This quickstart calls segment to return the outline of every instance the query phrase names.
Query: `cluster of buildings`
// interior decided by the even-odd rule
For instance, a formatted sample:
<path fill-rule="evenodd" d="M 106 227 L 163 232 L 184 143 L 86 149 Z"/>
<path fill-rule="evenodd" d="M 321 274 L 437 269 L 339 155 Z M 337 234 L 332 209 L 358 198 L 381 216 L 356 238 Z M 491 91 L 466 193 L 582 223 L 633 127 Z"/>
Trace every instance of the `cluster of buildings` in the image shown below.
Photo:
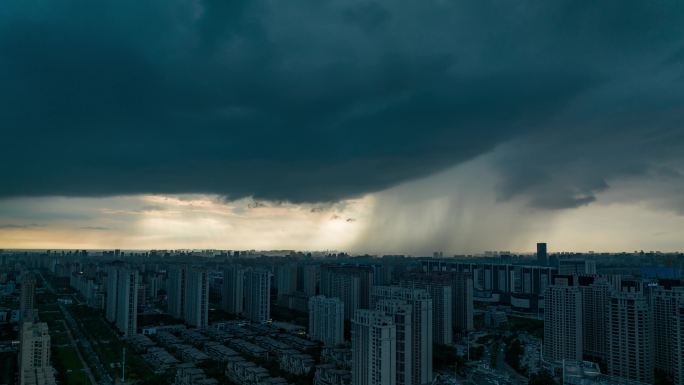
<path fill-rule="evenodd" d="M 608 375 L 652 384 L 656 370 L 672 378 L 675 384 L 684 384 L 684 345 L 682 337 L 684 333 L 684 286 L 680 280 L 659 280 L 639 279 L 614 275 L 556 275 L 546 291 L 546 307 L 544 315 L 544 357 L 547 361 L 580 360 L 585 359 L 601 363 Z"/>
<path fill-rule="evenodd" d="M 239 385 L 284 385 L 296 378 L 305 378 L 317 385 L 427 385 L 435 380 L 433 344 L 455 346 L 475 330 L 475 313 L 482 314 L 484 326 L 495 329 L 520 316 L 544 321 L 544 341 L 530 337 L 525 366 L 536 365 L 530 358 L 540 350 L 537 367 L 560 368 L 566 383 L 599 384 L 614 382 L 653 383 L 656 371 L 672 379 L 676 385 L 683 384 L 684 336 L 684 287 L 677 277 L 647 276 L 636 278 L 618 264 L 597 266 L 597 259 L 574 255 L 548 254 L 545 244 L 539 243 L 535 259 L 497 252 L 480 258 L 445 258 L 437 252 L 432 258 L 321 256 L 316 258 L 300 253 L 266 255 L 209 251 L 198 253 L 158 251 L 135 254 L 115 251 L 93 257 L 85 251 L 24 260 L 59 276 L 66 277 L 87 305 L 99 310 L 157 373 L 173 373 L 176 385 L 210 385 L 216 383 L 202 368 L 208 362 L 219 363 L 225 378 Z M 22 292 L 17 318 L 32 320 L 33 297 Z M 142 315 L 156 316 L 163 313 L 167 324 L 139 325 Z M 28 291 L 36 284 L 28 276 L 21 285 Z M 274 313 L 280 321 L 298 322 L 301 326 L 271 320 Z"/>
<path fill-rule="evenodd" d="M 19 312 L 20 316 L 20 338 L 18 358 L 19 376 L 19 385 L 56 385 L 55 372 L 50 362 L 51 340 L 47 323 L 37 321 L 37 312 L 35 306 L 36 277 L 31 273 L 26 271 L 22 274 L 21 281 L 20 304 Z"/>

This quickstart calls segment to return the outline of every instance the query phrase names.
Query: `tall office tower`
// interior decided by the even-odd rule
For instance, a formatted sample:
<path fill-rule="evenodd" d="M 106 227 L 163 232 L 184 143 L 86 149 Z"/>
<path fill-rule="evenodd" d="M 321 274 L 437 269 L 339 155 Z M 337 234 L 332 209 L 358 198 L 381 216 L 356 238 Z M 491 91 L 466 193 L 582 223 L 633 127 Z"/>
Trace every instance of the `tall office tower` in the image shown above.
<path fill-rule="evenodd" d="M 396 357 L 395 361 L 396 367 L 396 381 L 397 385 L 404 385 L 411 384 L 413 376 L 412 356 L 412 334 L 413 330 L 412 321 L 412 306 L 405 301 L 401 300 L 381 299 L 376 304 L 376 310 L 380 311 L 391 317 L 396 327 Z"/>
<path fill-rule="evenodd" d="M 352 385 L 396 385 L 396 328 L 391 317 L 380 311 L 362 309 L 355 312 L 352 321 Z"/>
<path fill-rule="evenodd" d="M 592 260 L 588 260 L 583 258 L 572 258 L 570 259 L 562 259 L 558 261 L 558 274 L 561 275 L 592 275 L 596 274 L 596 262 Z"/>
<path fill-rule="evenodd" d="M 225 311 L 234 314 L 243 314 L 244 292 L 244 271 L 240 265 L 229 265 L 224 271 L 222 298 L 222 304 Z"/>
<path fill-rule="evenodd" d="M 607 331 L 606 327 L 607 319 L 606 310 L 607 310 L 612 289 L 611 284 L 603 277 L 577 277 L 582 298 L 582 327 L 583 335 L 582 339 L 583 351 L 583 357 L 595 362 L 598 361 L 605 362 L 607 350 Z"/>
<path fill-rule="evenodd" d="M 655 368 L 669 375 L 674 375 L 674 352 L 672 344 L 673 337 L 672 330 L 669 326 L 677 314 L 680 304 L 684 302 L 684 287 L 667 285 L 669 286 L 659 286 L 651 288 L 649 298 L 654 328 L 654 344 L 657 348 L 655 350 Z"/>
<path fill-rule="evenodd" d="M 19 370 L 19 385 L 54 385 L 55 383 L 52 367 L 50 365 L 50 338 L 47 323 L 35 323 L 29 321 L 22 323 L 20 337 Z"/>
<path fill-rule="evenodd" d="M 305 265 L 301 267 L 302 273 L 300 276 L 302 283 L 302 290 L 307 297 L 311 297 L 317 295 L 317 288 L 318 282 L 320 275 L 320 269 L 318 265 Z"/>
<path fill-rule="evenodd" d="M 285 296 L 294 293 L 297 289 L 297 275 L 298 266 L 292 262 L 287 264 L 278 266 L 277 269 L 276 281 L 277 283 L 277 289 L 278 301 Z"/>
<path fill-rule="evenodd" d="M 128 336 L 136 334 L 137 330 L 138 289 L 139 278 L 137 270 L 123 268 L 118 271 L 117 294 L 116 319 L 116 325 L 119 330 L 124 336 Z"/>
<path fill-rule="evenodd" d="M 187 271 L 187 266 L 171 266 L 168 270 L 168 278 L 167 282 L 168 286 L 167 294 L 168 298 L 168 310 L 169 314 L 178 319 L 183 319 L 185 314 L 186 289 Z"/>
<path fill-rule="evenodd" d="M 244 316 L 254 322 L 267 322 L 270 318 L 270 279 L 271 273 L 267 271 L 254 269 L 249 269 L 245 274 L 244 280 L 245 286 L 244 291 L 245 301 Z"/>
<path fill-rule="evenodd" d="M 453 281 L 453 306 L 452 321 L 455 329 L 462 332 L 474 331 L 474 320 L 473 322 L 474 310 L 473 281 L 472 274 L 468 272 L 455 272 L 451 274 Z"/>
<path fill-rule="evenodd" d="M 113 323 L 116 322 L 116 313 L 118 301 L 117 297 L 118 291 L 117 289 L 118 285 L 118 278 L 119 268 L 116 266 L 108 266 L 107 269 L 106 302 L 106 318 L 108 321 Z"/>
<path fill-rule="evenodd" d="M 321 267 L 320 291 L 323 296 L 330 297 L 335 297 L 340 298 L 343 302 L 345 307 L 344 312 L 346 319 L 352 318 L 357 309 L 369 309 L 371 289 L 373 285 L 373 269 L 369 266 L 339 265 L 326 265 Z"/>
<path fill-rule="evenodd" d="M 614 293 L 611 297 L 608 308 L 608 321 L 607 325 L 608 337 L 607 374 L 648 383 L 653 383 L 654 375 L 654 353 L 652 317 L 649 313 L 648 301 L 642 292 L 634 290 L 627 291 L 624 285 L 622 291 Z"/>
<path fill-rule="evenodd" d="M 545 243 L 537 243 L 537 249 L 536 254 L 537 260 L 537 264 L 541 266 L 547 266 L 548 264 L 547 248 L 547 244 Z"/>
<path fill-rule="evenodd" d="M 309 313 L 309 335 L 312 340 L 321 341 L 327 346 L 334 346 L 344 342 L 344 305 L 340 299 L 336 298 L 327 298 L 323 296 L 315 296 L 310 298 L 308 303 Z"/>
<path fill-rule="evenodd" d="M 453 319 L 454 311 L 453 296 L 454 292 L 452 282 L 449 276 L 444 275 L 410 274 L 400 281 L 401 287 L 424 289 L 429 293 L 432 299 L 433 315 L 432 314 L 433 328 L 433 342 L 439 344 L 445 345 L 453 342 L 453 328 L 454 324 Z"/>
<path fill-rule="evenodd" d="M 681 303 L 678 307 L 676 312 L 670 325 L 672 340 L 671 344 L 672 352 L 673 377 L 674 385 L 684 385 L 684 303 Z"/>
<path fill-rule="evenodd" d="M 553 284 L 546 289 L 545 296 L 544 331 L 543 350 L 545 359 L 549 361 L 576 360 L 581 360 L 583 351 L 582 342 L 582 300 L 581 293 L 578 287 L 573 285 L 573 276 L 556 276 L 553 280 Z"/>
<path fill-rule="evenodd" d="M 188 325 L 201 329 L 206 329 L 208 325 L 209 291 L 209 282 L 207 270 L 202 269 L 192 268 L 187 270 L 186 275 L 186 285 L 185 314 L 184 319 Z"/>
<path fill-rule="evenodd" d="M 26 273 L 22 279 L 22 285 L 20 299 L 20 314 L 22 322 L 29 321 L 33 321 L 34 317 L 34 313 L 35 291 L 36 281 L 35 276 L 31 273 Z"/>
<path fill-rule="evenodd" d="M 411 305 L 412 340 L 411 352 L 413 360 L 411 369 L 412 373 L 411 385 L 418 385 L 429 384 L 433 381 L 432 374 L 432 350 L 433 346 L 432 317 L 432 299 L 427 291 L 420 289 L 414 289 L 395 286 L 374 286 L 372 292 L 372 301 L 374 306 L 382 300 L 388 299 L 393 300 L 401 300 Z"/>

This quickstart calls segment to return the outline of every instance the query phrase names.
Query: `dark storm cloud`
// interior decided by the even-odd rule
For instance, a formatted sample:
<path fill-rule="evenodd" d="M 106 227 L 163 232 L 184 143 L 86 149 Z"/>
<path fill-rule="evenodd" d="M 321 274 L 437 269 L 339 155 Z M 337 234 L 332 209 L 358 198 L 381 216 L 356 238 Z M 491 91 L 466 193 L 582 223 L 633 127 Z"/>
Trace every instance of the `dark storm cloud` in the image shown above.
<path fill-rule="evenodd" d="M 359 0 L 244 1 L 202 0 L 93 2 L 83 0 L 30 2 L 9 0 L 0 11 L 0 125 L 4 145 L 0 154 L 0 196 L 70 195 L 89 196 L 143 193 L 217 193 L 233 198 L 252 195 L 257 199 L 325 202 L 375 191 L 449 167 L 501 146 L 509 150 L 501 155 L 501 200 L 527 193 L 531 205 L 554 208 L 575 206 L 592 201 L 595 193 L 607 187 L 609 178 L 658 166 L 680 158 L 683 90 L 684 11 L 680 1 L 555 2 Z"/>

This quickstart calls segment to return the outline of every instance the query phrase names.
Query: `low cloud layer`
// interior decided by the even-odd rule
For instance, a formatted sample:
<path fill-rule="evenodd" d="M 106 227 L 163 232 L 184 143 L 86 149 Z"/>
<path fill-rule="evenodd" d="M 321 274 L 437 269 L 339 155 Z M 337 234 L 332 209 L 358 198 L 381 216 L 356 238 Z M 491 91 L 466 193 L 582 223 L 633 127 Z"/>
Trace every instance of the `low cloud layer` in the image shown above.
<path fill-rule="evenodd" d="M 503 178 L 496 186 L 500 201 L 524 197 L 530 206 L 557 209 L 591 203 L 613 178 L 664 170 L 681 171 L 682 126 L 684 91 L 684 5 L 679 1 L 609 1 L 598 4 L 566 0 L 552 2 L 476 0 L 470 1 L 323 0 L 277 1 L 172 0 L 97 2 L 88 1 L 8 0 L 0 12 L 0 127 L 4 145 L 0 155 L 0 197 L 43 196 L 102 196 L 151 193 L 214 193 L 233 199 L 247 196 L 274 201 L 330 202 L 377 191 L 454 166 L 496 148 L 499 162 L 493 171 Z"/>

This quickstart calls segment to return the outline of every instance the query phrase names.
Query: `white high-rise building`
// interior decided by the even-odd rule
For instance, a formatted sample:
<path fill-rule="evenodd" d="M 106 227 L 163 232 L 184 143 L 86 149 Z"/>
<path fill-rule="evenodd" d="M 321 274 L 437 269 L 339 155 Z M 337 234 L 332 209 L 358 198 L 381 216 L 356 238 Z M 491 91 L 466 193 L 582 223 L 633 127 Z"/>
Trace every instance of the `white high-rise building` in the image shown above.
<path fill-rule="evenodd" d="M 244 271 L 242 267 L 238 265 L 230 265 L 224 269 L 223 279 L 222 302 L 224 310 L 233 314 L 243 314 L 244 292 Z"/>
<path fill-rule="evenodd" d="M 380 311 L 362 309 L 357 310 L 352 320 L 352 385 L 396 385 L 396 328 L 391 317 Z"/>
<path fill-rule="evenodd" d="M 245 286 L 244 292 L 245 298 L 245 303 L 244 316 L 254 322 L 267 322 L 270 318 L 270 281 L 271 273 L 267 271 L 255 269 L 251 269 L 245 272 L 244 282 Z"/>
<path fill-rule="evenodd" d="M 387 299 L 394 300 L 401 300 L 411 305 L 412 328 L 411 345 L 412 367 L 406 370 L 411 370 L 411 381 L 409 385 L 420 385 L 431 384 L 433 380 L 432 365 L 433 335 L 432 329 L 433 325 L 432 318 L 433 313 L 432 306 L 432 299 L 427 291 L 420 289 L 406 288 L 395 286 L 376 286 L 372 288 L 372 300 L 374 308 L 381 300 Z"/>
<path fill-rule="evenodd" d="M 50 365 L 50 338 L 47 323 L 35 323 L 28 321 L 21 324 L 19 363 L 19 385 L 54 385 L 55 381 L 52 368 Z"/>
<path fill-rule="evenodd" d="M 544 329 L 543 351 L 545 359 L 549 361 L 576 360 L 581 360 L 583 352 L 582 313 L 582 297 L 579 288 L 573 285 L 573 276 L 556 276 L 553 284 L 546 289 L 545 296 Z"/>
<path fill-rule="evenodd" d="M 308 303 L 309 313 L 309 335 L 312 340 L 323 342 L 327 346 L 334 346 L 344 342 L 344 305 L 339 298 L 327 298 L 323 296 L 315 296 L 310 298 Z"/>
<path fill-rule="evenodd" d="M 186 287 L 187 271 L 187 266 L 173 266 L 168 268 L 168 278 L 167 282 L 168 288 L 167 292 L 168 300 L 168 310 L 169 314 L 178 319 L 183 319 L 185 315 L 185 305 L 186 295 L 185 291 Z"/>
<path fill-rule="evenodd" d="M 124 336 L 136 335 L 137 329 L 138 288 L 139 280 L 139 276 L 137 270 L 127 269 L 119 269 L 117 276 L 117 288 L 116 325 L 119 330 Z"/>
<path fill-rule="evenodd" d="M 607 327 L 608 337 L 607 374 L 652 384 L 654 377 L 654 358 L 653 325 L 648 302 L 642 291 L 628 291 L 624 289 L 622 291 L 614 293 L 610 300 L 608 308 L 608 322 Z"/>
<path fill-rule="evenodd" d="M 651 287 L 649 298 L 654 328 L 654 344 L 657 348 L 655 350 L 655 368 L 669 375 L 674 375 L 674 351 L 672 329 L 666 325 L 671 324 L 679 309 L 680 304 L 684 302 L 684 287 L 678 286 L 668 288 L 661 286 Z"/>
<path fill-rule="evenodd" d="M 208 325 L 209 291 L 208 272 L 204 269 L 198 269 L 192 268 L 187 270 L 187 278 L 186 282 L 187 286 L 185 292 L 185 315 L 184 319 L 188 325 L 201 329 L 205 329 Z"/>
<path fill-rule="evenodd" d="M 412 352 L 412 332 L 413 334 L 412 315 L 413 307 L 405 301 L 393 299 L 381 299 L 376 304 L 376 310 L 380 311 L 392 318 L 396 329 L 396 357 L 395 359 L 396 385 L 406 385 L 412 383 L 412 361 L 413 357 Z"/>

